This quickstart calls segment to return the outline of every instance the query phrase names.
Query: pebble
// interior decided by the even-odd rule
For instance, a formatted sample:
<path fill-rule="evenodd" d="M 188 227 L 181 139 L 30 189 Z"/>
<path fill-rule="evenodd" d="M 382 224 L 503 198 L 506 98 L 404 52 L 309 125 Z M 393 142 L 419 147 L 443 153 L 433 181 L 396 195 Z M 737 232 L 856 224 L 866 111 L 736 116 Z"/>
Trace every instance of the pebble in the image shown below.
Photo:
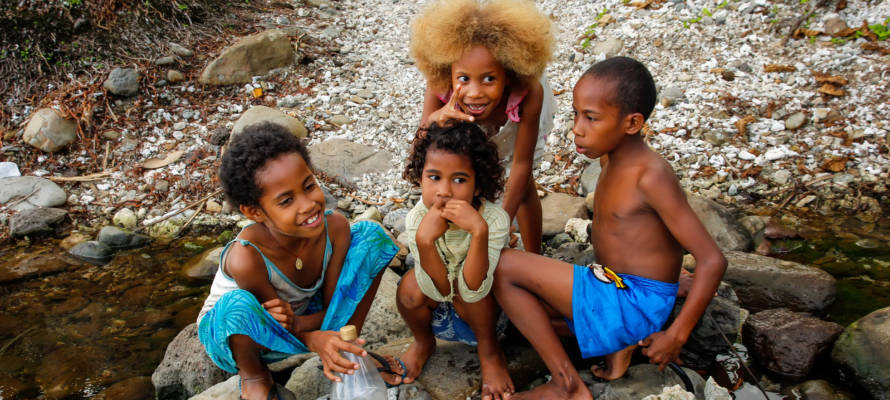
<path fill-rule="evenodd" d="M 155 62 L 155 65 L 160 66 L 165 66 L 175 64 L 175 58 L 171 56 L 166 56 L 158 58 Z"/>
<path fill-rule="evenodd" d="M 350 121 L 346 116 L 342 115 L 336 115 L 334 116 L 328 120 L 328 122 L 334 125 L 341 126 L 350 123 Z"/>
<path fill-rule="evenodd" d="M 179 121 L 181 122 L 177 122 L 173 125 L 173 129 L 177 131 L 181 131 L 185 129 L 187 127 L 187 123 L 184 121 Z"/>
<path fill-rule="evenodd" d="M 168 45 L 171 51 L 175 54 L 181 57 L 190 57 L 194 55 L 193 51 L 186 47 L 174 42 L 170 42 Z"/>
<path fill-rule="evenodd" d="M 183 73 L 177 70 L 169 70 L 167 73 L 167 79 L 170 83 L 174 83 L 179 82 L 185 80 L 185 77 Z"/>
<path fill-rule="evenodd" d="M 788 117 L 785 121 L 785 128 L 789 130 L 795 130 L 803 126 L 806 121 L 806 114 L 803 112 L 797 112 Z"/>

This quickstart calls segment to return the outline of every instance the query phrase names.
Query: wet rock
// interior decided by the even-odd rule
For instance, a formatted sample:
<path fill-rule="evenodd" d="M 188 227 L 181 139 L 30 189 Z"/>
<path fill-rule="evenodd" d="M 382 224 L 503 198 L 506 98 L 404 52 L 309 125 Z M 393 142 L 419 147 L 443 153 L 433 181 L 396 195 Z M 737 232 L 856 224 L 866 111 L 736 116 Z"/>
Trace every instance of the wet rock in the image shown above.
<path fill-rule="evenodd" d="M 104 265 L 111 261 L 114 255 L 114 251 L 104 244 L 97 241 L 88 241 L 80 243 L 69 249 L 68 254 L 77 259 L 97 265 Z"/>
<path fill-rule="evenodd" d="M 383 173 L 393 168 L 393 155 L 387 151 L 356 143 L 341 139 L 329 139 L 309 147 L 309 151 L 314 167 L 330 177 L 335 177 L 349 183 L 361 181 L 363 173 Z"/>
<path fill-rule="evenodd" d="M 604 54 L 606 58 L 612 57 L 619 54 L 624 46 L 623 40 L 616 38 L 612 37 L 610 38 L 606 38 L 605 40 L 597 42 L 593 47 L 592 52 L 594 54 Z"/>
<path fill-rule="evenodd" d="M 142 247 L 149 244 L 152 239 L 148 236 L 139 234 L 113 226 L 105 226 L 100 230 L 97 241 L 107 246 L 114 251 L 130 249 Z"/>
<path fill-rule="evenodd" d="M 392 211 L 387 214 L 383 219 L 383 224 L 389 229 L 393 231 L 396 236 L 401 233 L 405 231 L 405 219 L 409 211 L 409 208 L 400 208 Z"/>
<path fill-rule="evenodd" d="M 115 400 L 119 399 L 138 400 L 154 400 L 154 387 L 152 386 L 150 377 L 133 377 L 115 383 L 96 395 L 93 399 L 98 400 Z"/>
<path fill-rule="evenodd" d="M 890 306 L 875 311 L 858 320 L 847 327 L 835 343 L 831 356 L 833 363 L 838 366 L 844 379 L 864 389 L 873 397 L 877 399 L 890 399 L 890 346 L 886 345 L 890 342 Z"/>
<path fill-rule="evenodd" d="M 803 126 L 806 121 L 806 114 L 803 112 L 797 112 L 786 118 L 785 123 L 785 128 L 788 130 L 795 130 Z"/>
<path fill-rule="evenodd" d="M 171 83 L 176 83 L 182 81 L 186 79 L 184 74 L 181 72 L 177 70 L 169 70 L 167 73 L 167 81 Z"/>
<path fill-rule="evenodd" d="M 203 391 L 217 383 L 225 380 L 231 375 L 220 369 L 210 360 L 198 338 L 196 324 L 190 324 L 177 335 L 167 347 L 163 360 L 152 375 L 151 380 L 159 400 L 172 399 L 185 399 Z"/>
<path fill-rule="evenodd" d="M 45 399 L 55 400 L 74 398 L 85 390 L 90 378 L 97 378 L 96 373 L 101 371 L 100 365 L 104 365 L 104 352 L 93 347 L 82 347 L 71 345 L 66 345 L 55 350 L 42 357 L 40 367 L 36 368 L 35 380 L 39 386 Z"/>
<path fill-rule="evenodd" d="M 782 308 L 763 311 L 750 315 L 743 328 L 744 342 L 760 365 L 774 373 L 790 379 L 801 379 L 808 375 L 818 358 L 826 353 L 844 329 L 839 325 Z"/>
<path fill-rule="evenodd" d="M 32 146 L 46 152 L 55 152 L 60 150 L 77 138 L 77 125 L 75 121 L 62 117 L 56 110 L 49 108 L 44 108 L 37 111 L 33 114 L 25 128 L 22 140 Z"/>
<path fill-rule="evenodd" d="M 711 301 L 690 335 L 681 352 L 681 358 L 689 368 L 700 369 L 707 369 L 712 365 L 717 355 L 729 351 L 728 346 L 723 338 L 724 334 L 731 342 L 736 339 L 744 321 L 738 298 L 730 285 L 721 282 L 716 295 Z M 687 298 L 677 298 L 669 321 L 673 321 L 679 313 Z"/>
<path fill-rule="evenodd" d="M 28 255 L 21 259 L 17 257 L 11 257 L 0 264 L 0 283 L 4 283 L 48 274 L 66 270 L 69 265 L 57 256 L 41 254 L 39 255 Z"/>
<path fill-rule="evenodd" d="M 565 231 L 566 222 L 571 218 L 577 218 L 586 219 L 588 216 L 584 198 L 563 193 L 551 193 L 541 199 L 543 213 L 542 236 L 549 237 Z"/>
<path fill-rule="evenodd" d="M 53 233 L 55 226 L 64 221 L 68 214 L 66 210 L 55 208 L 36 208 L 21 211 L 9 218 L 10 235 L 14 237 L 29 235 Z"/>
<path fill-rule="evenodd" d="M 656 365 L 648 364 L 638 364 L 630 367 L 622 378 L 606 383 L 595 383 L 590 388 L 594 398 L 598 400 L 637 400 L 649 395 L 657 395 L 662 393 L 663 388 L 678 385 L 682 388 L 685 388 L 681 379 L 670 367 L 659 372 Z M 704 379 L 694 371 L 687 368 L 683 368 L 693 385 L 696 399 L 704 399 L 703 395 L 705 383 Z"/>
<path fill-rule="evenodd" d="M 832 276 L 823 270 L 788 261 L 752 254 L 726 250 L 724 253 L 729 263 L 723 279 L 732 285 L 743 307 L 755 312 L 767 309 L 786 307 L 794 311 L 807 312 L 819 314 L 833 302 L 836 291 L 836 281 Z"/>
<path fill-rule="evenodd" d="M 69 249 L 80 243 L 90 240 L 92 237 L 80 232 L 72 232 L 59 243 L 59 247 L 65 250 Z"/>
<path fill-rule="evenodd" d="M 139 91 L 139 72 L 132 68 L 120 68 L 118 67 L 111 71 L 108 78 L 103 82 L 103 87 L 113 94 L 125 97 L 133 96 Z"/>
<path fill-rule="evenodd" d="M 579 194 L 582 195 L 586 195 L 595 191 L 599 176 L 601 173 L 601 168 L 599 160 L 593 160 L 584 170 L 580 179 L 580 186 L 582 190 Z"/>
<path fill-rule="evenodd" d="M 278 110 L 264 106 L 254 106 L 244 112 L 234 125 L 229 141 L 233 138 L 238 135 L 248 126 L 258 123 L 265 122 L 269 122 L 280 125 L 287 129 L 290 133 L 299 138 L 307 137 L 308 131 L 301 121 Z"/>
<path fill-rule="evenodd" d="M 795 399 L 816 400 L 852 400 L 856 398 L 853 395 L 832 385 L 828 381 L 822 380 L 810 380 L 795 386 L 789 387 L 783 390 L 782 393 L 789 398 Z"/>
<path fill-rule="evenodd" d="M 295 58 L 295 53 L 289 39 L 282 30 L 274 29 L 246 37 L 223 50 L 219 56 L 208 64 L 202 72 L 200 78 L 200 83 L 215 85 L 227 85 L 251 82 L 252 77 L 264 75 L 273 69 L 291 65 Z"/>
<path fill-rule="evenodd" d="M 209 280 L 213 279 L 219 266 L 220 258 L 223 247 L 217 247 L 206 251 L 201 254 L 190 259 L 182 268 L 183 274 L 191 278 Z"/>
<path fill-rule="evenodd" d="M 737 221 L 729 210 L 717 203 L 713 201 L 700 196 L 688 194 L 687 197 L 689 204 L 703 224 L 708 232 L 722 250 L 732 250 L 745 251 L 751 248 L 751 239 Z"/>
<path fill-rule="evenodd" d="M 127 229 L 135 229 L 137 226 L 137 216 L 131 209 L 127 208 L 122 208 L 115 213 L 112 219 L 113 224 L 123 227 Z"/>
<path fill-rule="evenodd" d="M 192 50 L 180 44 L 173 42 L 169 42 L 168 45 L 169 49 L 175 54 L 181 57 L 190 57 L 194 54 Z"/>

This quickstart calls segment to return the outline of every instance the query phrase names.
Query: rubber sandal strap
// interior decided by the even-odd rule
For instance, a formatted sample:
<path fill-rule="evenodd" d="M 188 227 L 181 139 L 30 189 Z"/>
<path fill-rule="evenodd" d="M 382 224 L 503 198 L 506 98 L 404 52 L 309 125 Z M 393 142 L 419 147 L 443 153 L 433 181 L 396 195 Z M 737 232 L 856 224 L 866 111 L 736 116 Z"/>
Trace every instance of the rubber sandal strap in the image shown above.
<path fill-rule="evenodd" d="M 695 393 L 695 389 L 690 379 L 686 373 L 681 367 L 671 361 L 668 365 L 680 378 L 684 384 L 687 391 L 691 393 Z"/>

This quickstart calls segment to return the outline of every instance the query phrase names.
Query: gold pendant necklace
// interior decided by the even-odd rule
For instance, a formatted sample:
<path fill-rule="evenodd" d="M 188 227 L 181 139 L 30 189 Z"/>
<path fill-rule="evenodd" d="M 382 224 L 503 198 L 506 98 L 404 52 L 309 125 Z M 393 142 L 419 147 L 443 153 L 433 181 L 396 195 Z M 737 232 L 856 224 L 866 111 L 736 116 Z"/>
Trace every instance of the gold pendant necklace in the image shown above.
<path fill-rule="evenodd" d="M 294 265 L 296 269 L 297 270 L 301 270 L 303 267 L 303 263 L 300 257 L 297 257 Z"/>

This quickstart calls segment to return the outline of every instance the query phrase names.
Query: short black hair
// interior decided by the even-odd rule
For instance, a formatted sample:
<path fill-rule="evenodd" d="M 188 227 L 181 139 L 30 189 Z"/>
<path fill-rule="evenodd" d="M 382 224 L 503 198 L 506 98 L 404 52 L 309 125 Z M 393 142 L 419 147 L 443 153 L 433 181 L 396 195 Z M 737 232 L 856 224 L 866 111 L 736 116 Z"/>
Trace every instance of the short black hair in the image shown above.
<path fill-rule="evenodd" d="M 219 171 L 219 175 L 224 193 L 229 202 L 236 208 L 242 205 L 249 206 L 259 206 L 259 200 L 263 193 L 257 182 L 257 174 L 267 162 L 287 153 L 296 153 L 301 156 L 308 166 L 312 169 L 308 152 L 304 144 L 285 128 L 280 125 L 267 122 L 263 122 L 246 126 L 239 134 L 232 139 L 227 151 L 223 155 Z"/>
<path fill-rule="evenodd" d="M 655 83 L 651 74 L 643 64 L 632 58 L 619 56 L 606 59 L 593 65 L 583 74 L 582 78 L 586 76 L 614 81 L 616 86 L 614 92 L 613 103 L 618 105 L 623 115 L 638 113 L 642 114 L 645 121 L 649 118 L 655 105 L 657 96 Z"/>
<path fill-rule="evenodd" d="M 403 177 L 416 186 L 419 186 L 428 151 L 433 150 L 443 150 L 450 153 L 468 157 L 475 173 L 475 188 L 481 193 L 477 196 L 494 202 L 503 191 L 504 181 L 504 170 L 500 163 L 496 145 L 490 141 L 483 131 L 475 124 L 467 122 L 458 122 L 441 127 L 434 123 L 427 129 L 421 129 L 415 138 L 407 164 L 403 173 Z M 474 198 L 474 202 L 479 199 Z"/>

